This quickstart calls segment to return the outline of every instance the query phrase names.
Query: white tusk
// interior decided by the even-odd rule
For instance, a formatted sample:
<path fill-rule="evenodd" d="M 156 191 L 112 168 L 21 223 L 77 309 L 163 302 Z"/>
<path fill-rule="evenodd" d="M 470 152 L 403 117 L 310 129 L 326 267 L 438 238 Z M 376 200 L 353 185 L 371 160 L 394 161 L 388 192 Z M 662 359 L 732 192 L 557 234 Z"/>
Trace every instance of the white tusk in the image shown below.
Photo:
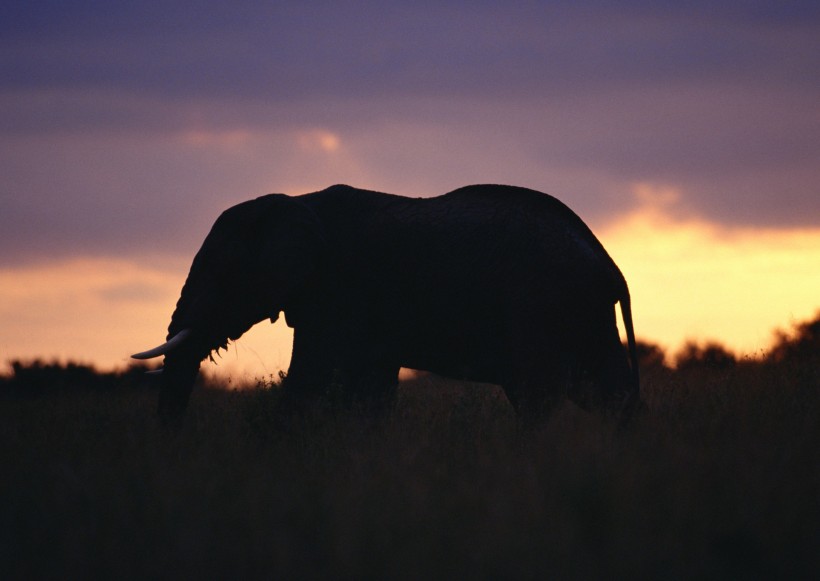
<path fill-rule="evenodd" d="M 171 338 L 165 343 L 152 349 L 131 355 L 132 358 L 142 360 L 154 358 L 168 353 L 184 342 L 191 333 L 191 329 L 184 329 Z"/>
<path fill-rule="evenodd" d="M 154 376 L 162 375 L 163 371 L 163 367 L 158 369 L 151 370 L 145 372 L 145 375 L 149 375 Z"/>

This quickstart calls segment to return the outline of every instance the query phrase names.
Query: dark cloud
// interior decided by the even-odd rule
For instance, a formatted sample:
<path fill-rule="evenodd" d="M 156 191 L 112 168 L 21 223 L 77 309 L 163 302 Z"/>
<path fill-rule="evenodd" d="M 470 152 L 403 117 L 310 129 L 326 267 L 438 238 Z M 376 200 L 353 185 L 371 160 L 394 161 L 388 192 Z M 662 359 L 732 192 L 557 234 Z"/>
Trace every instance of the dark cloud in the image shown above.
<path fill-rule="evenodd" d="M 7 87 L 117 88 L 138 93 L 201 99 L 205 97 L 286 100 L 318 96 L 374 99 L 391 95 L 479 95 L 496 97 L 567 94 L 615 84 L 727 78 L 752 80 L 764 69 L 770 82 L 786 78 L 811 85 L 818 77 L 817 57 L 809 53 L 817 47 L 818 10 L 808 3 L 764 9 L 739 3 L 729 8 L 689 5 L 684 9 L 662 3 L 619 3 L 616 9 L 603 3 L 532 3 L 490 4 L 432 3 L 391 6 L 380 3 L 230 3 L 101 3 L 12 3 L 5 8 L 2 71 Z"/>
<path fill-rule="evenodd" d="M 681 188 L 686 208 L 722 222 L 765 225 L 818 225 L 819 217 L 820 150 L 820 10 L 816 2 L 626 2 L 418 3 L 98 2 L 9 2 L 0 7 L 0 201 L 0 262 L 80 252 L 117 252 L 174 247 L 187 252 L 222 207 L 265 191 L 315 187 L 341 181 L 407 193 L 439 193 L 471 181 L 506 181 L 552 191 L 595 222 L 630 205 L 629 184 L 652 181 Z M 300 135 L 315 128 L 335 133 L 343 146 L 335 157 L 300 146 Z"/>

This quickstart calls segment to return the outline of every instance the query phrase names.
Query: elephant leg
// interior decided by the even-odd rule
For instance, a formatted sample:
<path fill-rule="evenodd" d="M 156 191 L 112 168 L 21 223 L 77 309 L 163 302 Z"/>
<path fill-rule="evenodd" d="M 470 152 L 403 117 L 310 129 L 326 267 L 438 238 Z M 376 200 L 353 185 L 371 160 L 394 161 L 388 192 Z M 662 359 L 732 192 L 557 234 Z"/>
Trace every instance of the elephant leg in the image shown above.
<path fill-rule="evenodd" d="M 597 382 L 603 395 L 603 407 L 606 412 L 619 416 L 631 413 L 633 407 L 639 398 L 637 385 L 634 384 L 633 374 L 628 362 L 627 354 L 615 329 L 609 338 L 603 352 L 597 376 Z"/>
<path fill-rule="evenodd" d="M 326 395 L 334 377 L 334 363 L 330 343 L 323 333 L 297 328 L 294 332 L 294 343 L 290 366 L 282 385 L 282 393 L 277 406 L 277 415 L 286 423 L 294 417 L 303 416 L 313 410 L 318 409 L 320 401 Z"/>
<path fill-rule="evenodd" d="M 399 365 L 391 362 L 381 347 L 351 335 L 349 328 L 343 330 L 320 327 L 312 332 L 308 329 L 298 328 L 294 331 L 294 348 L 289 371 L 284 383 L 283 405 L 304 412 L 322 402 L 320 407 L 355 404 L 375 414 L 380 414 L 389 409 L 393 402 L 398 380 Z"/>
<path fill-rule="evenodd" d="M 350 373 L 348 388 L 352 396 L 352 402 L 361 406 L 366 413 L 376 416 L 383 416 L 391 410 L 394 403 L 398 385 L 399 365 L 387 363 L 377 363 L 359 367 Z"/>
<path fill-rule="evenodd" d="M 543 375 L 537 379 L 522 381 L 509 381 L 502 386 L 519 419 L 525 427 L 533 427 L 547 420 L 560 403 L 563 398 L 555 389 L 550 388 L 547 384 L 561 382 L 561 377 L 554 377 L 548 378 Z"/>
<path fill-rule="evenodd" d="M 532 427 L 546 420 L 565 398 L 570 376 L 570 369 L 567 361 L 551 349 L 545 347 L 541 349 L 530 348 L 528 357 L 519 359 L 504 382 L 502 387 L 524 426 Z"/>
<path fill-rule="evenodd" d="M 571 361 L 567 359 L 568 347 L 560 331 L 563 325 L 559 317 L 553 311 L 553 304 L 557 299 L 544 301 L 525 296 L 511 300 L 505 331 L 505 351 L 502 378 L 502 387 L 523 424 L 531 426 L 546 420 L 554 410 L 565 398 L 570 376 Z"/>
<path fill-rule="evenodd" d="M 626 353 L 621 343 L 613 314 L 612 318 L 607 318 L 595 325 L 588 325 L 593 332 L 581 338 L 574 363 L 569 397 L 582 408 L 588 410 L 600 410 L 618 415 L 623 407 L 628 406 L 634 391 L 631 371 Z"/>

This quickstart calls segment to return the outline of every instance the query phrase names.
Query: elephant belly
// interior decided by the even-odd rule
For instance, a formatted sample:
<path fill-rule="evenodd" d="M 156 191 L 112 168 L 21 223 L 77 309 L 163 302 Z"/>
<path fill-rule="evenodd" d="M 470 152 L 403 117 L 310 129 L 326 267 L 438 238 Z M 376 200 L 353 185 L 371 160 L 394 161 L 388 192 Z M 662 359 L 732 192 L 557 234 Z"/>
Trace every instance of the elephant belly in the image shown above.
<path fill-rule="evenodd" d="M 488 340 L 489 335 L 482 334 L 470 336 L 455 336 L 445 333 L 437 334 L 428 332 L 414 342 L 401 341 L 397 350 L 397 358 L 402 367 L 432 372 L 447 378 L 501 384 L 503 365 L 502 348 L 493 341 Z"/>
<path fill-rule="evenodd" d="M 406 364 L 402 364 L 402 367 L 430 372 L 451 379 L 463 381 L 471 381 L 481 383 L 502 384 L 502 377 L 499 369 L 487 365 L 486 362 L 467 362 L 462 365 L 455 364 L 451 360 L 444 363 L 433 361 L 421 361 L 419 362 L 409 362 Z"/>

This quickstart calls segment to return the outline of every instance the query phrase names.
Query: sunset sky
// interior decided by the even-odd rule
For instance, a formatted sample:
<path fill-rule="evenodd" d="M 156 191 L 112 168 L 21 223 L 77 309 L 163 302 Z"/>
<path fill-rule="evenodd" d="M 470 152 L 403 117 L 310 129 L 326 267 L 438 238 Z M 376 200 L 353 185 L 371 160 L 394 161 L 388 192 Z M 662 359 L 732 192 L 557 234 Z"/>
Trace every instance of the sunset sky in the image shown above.
<path fill-rule="evenodd" d="M 538 189 L 562 199 L 592 227 L 630 281 L 637 335 L 674 351 L 687 339 L 717 340 L 742 353 L 757 354 L 771 343 L 772 331 L 814 316 L 820 309 L 820 5 L 816 2 L 368 2 L 6 1 L 0 7 L 0 360 L 37 357 L 79 360 L 107 368 L 128 364 L 128 355 L 161 342 L 189 264 L 216 216 L 229 205 L 269 192 L 306 193 L 337 183 L 413 196 L 437 195 L 470 183 L 505 183 Z M 274 373 L 290 359 L 289 329 L 280 324 L 259 326 L 229 351 L 223 368 L 235 373 Z"/>

